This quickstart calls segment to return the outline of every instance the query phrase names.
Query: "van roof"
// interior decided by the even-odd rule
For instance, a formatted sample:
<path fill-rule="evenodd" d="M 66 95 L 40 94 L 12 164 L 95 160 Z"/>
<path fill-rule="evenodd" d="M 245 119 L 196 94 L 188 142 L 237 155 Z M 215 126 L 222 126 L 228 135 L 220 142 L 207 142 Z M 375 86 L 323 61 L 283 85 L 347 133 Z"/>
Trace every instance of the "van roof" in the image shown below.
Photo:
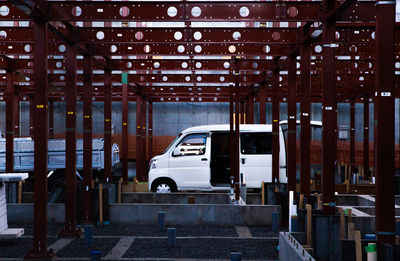
<path fill-rule="evenodd" d="M 206 125 L 191 127 L 186 129 L 182 131 L 182 133 L 195 132 L 199 132 L 220 131 L 229 131 L 230 129 L 230 125 L 228 124 L 221 124 L 219 125 Z M 239 128 L 241 132 L 242 131 L 253 131 L 272 132 L 272 125 L 270 124 L 241 124 Z"/>

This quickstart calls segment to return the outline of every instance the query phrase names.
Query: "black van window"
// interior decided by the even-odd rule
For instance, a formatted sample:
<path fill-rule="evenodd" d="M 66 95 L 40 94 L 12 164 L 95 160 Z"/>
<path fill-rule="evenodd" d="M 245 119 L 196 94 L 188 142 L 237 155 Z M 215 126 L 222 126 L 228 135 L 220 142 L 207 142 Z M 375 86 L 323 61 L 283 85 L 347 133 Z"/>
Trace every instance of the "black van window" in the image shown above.
<path fill-rule="evenodd" d="M 207 134 L 189 134 L 182 139 L 176 147 L 175 151 L 174 150 L 173 156 L 178 156 L 197 155 L 204 155 L 205 153 L 207 137 Z"/>
<path fill-rule="evenodd" d="M 242 133 L 241 136 L 241 153 L 244 154 L 272 154 L 272 134 L 268 132 L 263 132 L 265 133 Z"/>

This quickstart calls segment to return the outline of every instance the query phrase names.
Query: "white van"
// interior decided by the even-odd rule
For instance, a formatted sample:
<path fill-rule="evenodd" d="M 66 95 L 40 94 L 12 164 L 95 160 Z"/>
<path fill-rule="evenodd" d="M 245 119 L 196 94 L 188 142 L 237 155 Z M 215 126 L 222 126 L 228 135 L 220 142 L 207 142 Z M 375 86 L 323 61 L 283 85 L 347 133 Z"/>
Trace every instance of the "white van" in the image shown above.
<path fill-rule="evenodd" d="M 154 192 L 165 193 L 183 190 L 191 190 L 216 191 L 229 190 L 230 186 L 230 126 L 226 124 L 224 125 L 209 125 L 193 127 L 184 130 L 166 149 L 162 154 L 151 159 L 149 169 L 149 190 Z M 240 171 L 243 175 L 243 180 L 248 188 L 261 188 L 262 181 L 267 182 L 272 182 L 272 125 L 250 124 L 240 125 Z M 287 183 L 286 164 L 286 154 L 284 138 L 281 127 L 279 133 L 280 151 L 279 155 L 280 169 L 279 178 L 281 183 Z"/>

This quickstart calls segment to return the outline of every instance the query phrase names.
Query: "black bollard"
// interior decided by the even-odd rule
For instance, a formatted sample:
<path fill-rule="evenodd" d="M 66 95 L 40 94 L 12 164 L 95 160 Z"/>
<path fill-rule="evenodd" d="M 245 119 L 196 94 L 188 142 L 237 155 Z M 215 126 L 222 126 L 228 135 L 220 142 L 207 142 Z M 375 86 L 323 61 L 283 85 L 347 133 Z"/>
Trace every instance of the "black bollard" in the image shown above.
<path fill-rule="evenodd" d="M 90 261 L 100 261 L 101 259 L 101 253 L 103 252 L 99 251 L 91 251 L 90 254 Z"/>
<path fill-rule="evenodd" d="M 85 225 L 84 229 L 85 235 L 85 245 L 89 247 L 91 247 L 93 244 L 93 225 L 92 225 L 88 224 L 90 225 Z"/>
<path fill-rule="evenodd" d="M 232 252 L 230 253 L 231 259 L 231 261 L 241 261 L 241 259 L 242 253 L 240 252 Z"/>
<path fill-rule="evenodd" d="M 159 211 L 158 214 L 158 230 L 160 231 L 164 231 L 165 229 L 165 212 L 163 211 Z"/>
<path fill-rule="evenodd" d="M 278 232 L 279 230 L 279 212 L 272 212 L 272 231 L 274 232 Z"/>
<path fill-rule="evenodd" d="M 176 245 L 176 228 L 167 228 L 168 244 L 168 246 L 173 247 L 177 246 Z"/>

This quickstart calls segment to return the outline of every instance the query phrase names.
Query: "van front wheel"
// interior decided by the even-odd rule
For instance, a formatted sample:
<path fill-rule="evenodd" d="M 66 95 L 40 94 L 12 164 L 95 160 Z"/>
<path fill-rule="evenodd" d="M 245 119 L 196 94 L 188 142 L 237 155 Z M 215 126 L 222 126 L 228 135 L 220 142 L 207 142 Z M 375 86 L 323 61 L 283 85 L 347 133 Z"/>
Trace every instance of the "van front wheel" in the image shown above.
<path fill-rule="evenodd" d="M 159 180 L 154 183 L 153 183 L 152 187 L 152 191 L 158 193 L 168 193 L 175 192 L 176 190 L 176 186 L 172 181 L 168 180 Z"/>

